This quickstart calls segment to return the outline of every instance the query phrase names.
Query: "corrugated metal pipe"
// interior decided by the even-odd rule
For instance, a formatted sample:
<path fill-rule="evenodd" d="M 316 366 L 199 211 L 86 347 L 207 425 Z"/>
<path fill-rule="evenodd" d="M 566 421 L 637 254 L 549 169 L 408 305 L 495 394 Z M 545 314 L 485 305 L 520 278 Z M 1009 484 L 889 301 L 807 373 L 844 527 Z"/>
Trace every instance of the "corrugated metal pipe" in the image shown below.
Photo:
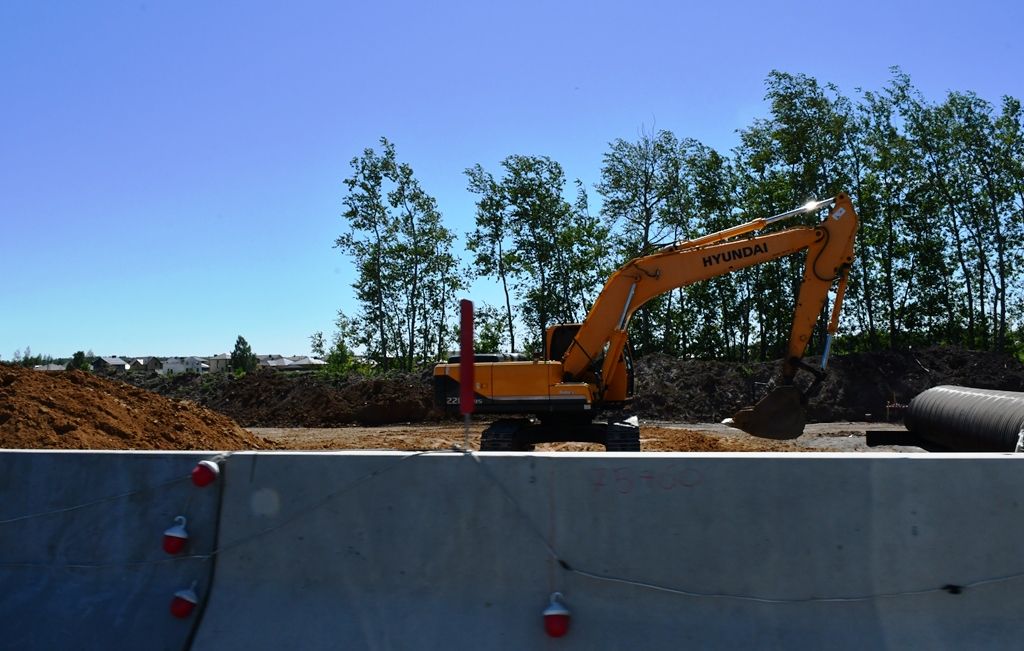
<path fill-rule="evenodd" d="M 904 419 L 907 429 L 916 436 L 944 450 L 968 452 L 1012 452 L 1016 449 L 1024 423 L 1024 393 L 944 385 L 926 390 L 912 400 Z"/>

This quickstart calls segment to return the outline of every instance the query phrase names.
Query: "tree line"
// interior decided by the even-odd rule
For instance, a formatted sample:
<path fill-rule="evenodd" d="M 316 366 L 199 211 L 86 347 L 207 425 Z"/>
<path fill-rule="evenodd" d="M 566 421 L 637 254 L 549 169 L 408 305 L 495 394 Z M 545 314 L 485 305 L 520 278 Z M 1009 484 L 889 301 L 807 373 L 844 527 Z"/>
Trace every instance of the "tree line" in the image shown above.
<path fill-rule="evenodd" d="M 587 186 L 579 179 L 570 185 L 560 164 L 546 156 L 509 155 L 492 171 L 477 163 L 465 170 L 467 190 L 476 197 L 475 229 L 465 235 L 466 257 L 455 253 L 456 234 L 445 225 L 435 200 L 419 185 L 409 164 L 398 162 L 394 144 L 384 139 L 352 160 L 343 203 L 346 228 L 335 245 L 357 265 L 356 310 L 339 312 L 338 329 L 328 346 L 318 332 L 320 346 L 349 361 L 359 348 L 376 368 L 410 370 L 444 357 L 456 337 L 456 297 L 469 277 L 493 280 L 503 300 L 497 305 L 478 305 L 476 330 L 479 349 L 538 351 L 547 325 L 581 321 L 612 270 L 631 259 L 672 241 L 694 237 L 845 191 L 851 194 L 861 222 L 838 348 L 845 351 L 940 345 L 1018 352 L 1023 348 L 1021 262 L 1024 255 L 1024 119 L 1020 100 L 1006 95 L 998 107 L 970 92 L 951 92 L 941 101 L 927 101 L 902 71 L 895 67 L 885 87 L 848 94 L 808 76 L 772 71 L 765 81 L 769 114 L 738 130 L 739 144 L 727 153 L 664 129 L 610 142 L 593 188 L 602 198 L 599 212 L 590 211 Z M 666 293 L 638 310 L 629 327 L 634 352 L 747 361 L 773 359 L 784 351 L 803 262 L 792 256 Z"/>
<path fill-rule="evenodd" d="M 49 355 L 33 355 L 30 346 L 26 346 L 24 350 L 16 349 L 9 364 L 31 368 L 38 366 L 54 364 L 63 366 L 68 370 L 76 370 L 91 371 L 93 362 L 98 358 L 91 349 L 86 352 L 80 350 L 75 352 L 71 358 L 54 358 Z M 230 356 L 230 367 L 233 372 L 240 375 L 253 372 L 258 368 L 259 362 L 257 355 L 253 353 L 251 347 L 244 337 L 239 335 L 236 340 L 234 348 Z"/>
<path fill-rule="evenodd" d="M 31 368 L 38 366 L 55 365 L 63 366 L 67 369 L 90 370 L 92 361 L 96 358 L 92 350 L 75 352 L 71 358 L 55 358 L 48 354 L 41 355 L 32 353 L 31 346 L 26 346 L 24 350 L 16 349 L 13 354 L 11 359 L 8 363 L 0 359 L 0 363 Z"/>

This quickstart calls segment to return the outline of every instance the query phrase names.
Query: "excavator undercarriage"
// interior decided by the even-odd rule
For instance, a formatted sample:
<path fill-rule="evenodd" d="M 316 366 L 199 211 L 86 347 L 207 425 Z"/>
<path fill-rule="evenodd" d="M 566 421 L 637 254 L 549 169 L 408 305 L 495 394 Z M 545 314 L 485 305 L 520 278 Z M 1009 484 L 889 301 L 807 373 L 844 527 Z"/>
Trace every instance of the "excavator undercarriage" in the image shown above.
<path fill-rule="evenodd" d="M 639 425 L 635 418 L 619 422 L 545 421 L 530 419 L 497 419 L 482 431 L 480 451 L 531 451 L 536 443 L 573 441 L 595 443 L 604 445 L 607 451 L 640 451 Z"/>

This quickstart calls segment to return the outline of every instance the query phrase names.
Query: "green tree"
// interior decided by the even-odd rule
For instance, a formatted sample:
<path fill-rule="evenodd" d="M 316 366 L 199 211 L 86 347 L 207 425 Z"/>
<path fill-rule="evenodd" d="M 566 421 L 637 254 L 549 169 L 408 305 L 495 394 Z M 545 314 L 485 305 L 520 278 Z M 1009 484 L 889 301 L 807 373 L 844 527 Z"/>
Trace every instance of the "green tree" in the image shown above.
<path fill-rule="evenodd" d="M 446 350 L 453 333 L 451 310 L 455 294 L 464 284 L 453 249 L 454 234 L 443 225 L 435 200 L 422 189 L 408 164 L 399 162 L 393 145 L 382 137 L 380 153 L 369 148 L 351 161 L 352 176 L 344 181 L 348 190 L 344 202 L 348 231 L 336 239 L 336 246 L 355 260 L 359 278 L 354 285 L 360 309 L 353 322 L 356 343 L 364 348 L 380 369 L 397 368 L 411 371 L 417 364 L 436 360 Z"/>
<path fill-rule="evenodd" d="M 926 240 L 918 239 L 921 245 L 915 246 L 915 238 L 934 237 L 938 234 L 926 224 L 917 224 L 913 210 L 908 210 L 919 173 L 911 142 L 899 130 L 900 112 L 909 110 L 911 89 L 908 78 L 897 70 L 891 83 L 879 93 L 868 91 L 863 93 L 863 101 L 857 106 L 851 125 L 859 141 L 856 150 L 858 209 L 861 219 L 858 246 L 859 255 L 858 268 L 852 279 L 851 296 L 861 296 L 868 338 L 873 347 L 880 344 L 880 320 L 885 323 L 885 340 L 890 347 L 899 347 L 911 293 L 899 291 L 912 284 L 916 266 L 930 266 L 934 259 L 920 253 L 929 251 Z M 925 300 L 916 309 L 925 308 Z"/>
<path fill-rule="evenodd" d="M 250 373 L 256 370 L 258 364 L 258 360 L 255 354 L 253 353 L 249 344 L 240 334 L 237 339 L 233 350 L 230 359 L 231 368 L 236 372 Z"/>
<path fill-rule="evenodd" d="M 501 284 L 504 300 L 504 324 L 511 351 L 516 351 L 515 318 L 510 291 L 511 278 L 518 270 L 518 262 L 511 244 L 512 233 L 508 222 L 506 204 L 502 189 L 490 173 L 478 164 L 464 171 L 469 180 L 468 190 L 472 193 L 479 195 L 476 206 L 476 229 L 467 236 L 467 248 L 473 255 L 473 264 L 478 276 L 496 276 Z"/>
<path fill-rule="evenodd" d="M 660 130 L 652 134 L 643 132 L 636 142 L 615 139 L 604 155 L 600 181 L 595 187 L 604 200 L 601 212 L 611 227 L 615 228 L 613 240 L 618 264 L 648 253 L 656 246 L 669 239 L 676 240 L 685 228 L 680 222 L 687 214 L 680 196 L 681 186 L 682 148 L 672 131 Z M 634 315 L 630 328 L 632 345 L 639 354 L 669 348 L 677 335 L 672 320 L 672 293 L 651 300 Z M 662 336 L 656 335 L 660 328 Z"/>
<path fill-rule="evenodd" d="M 751 335 L 751 310 L 755 299 L 753 289 L 756 270 L 746 269 L 679 289 L 679 308 L 672 322 L 671 331 L 677 354 L 708 358 L 745 359 Z M 676 220 L 681 238 L 712 233 L 736 224 L 736 175 L 732 163 L 718 151 L 688 138 L 681 143 L 682 168 L 681 172 L 682 198 Z"/>
<path fill-rule="evenodd" d="M 474 350 L 480 352 L 501 352 L 504 348 L 504 343 L 507 339 L 503 321 L 503 316 L 497 308 L 485 304 L 474 311 Z"/>
<path fill-rule="evenodd" d="M 1014 348 L 1013 321 L 1020 318 L 1024 301 L 1024 294 L 1020 280 L 1024 269 L 1024 111 L 1020 100 L 1006 95 L 1002 100 L 1001 112 L 995 122 L 995 138 L 994 142 L 996 165 L 999 172 L 996 185 L 1005 188 L 1004 200 L 1000 206 L 1002 230 L 997 236 L 1000 303 L 999 328 L 997 335 L 997 349 Z"/>
<path fill-rule="evenodd" d="M 327 363 L 325 370 L 327 374 L 345 376 L 353 373 L 366 375 L 373 370 L 370 366 L 360 360 L 351 348 L 348 342 L 354 339 L 355 325 L 354 321 L 346 316 L 343 311 L 339 310 L 335 322 L 335 331 L 332 337 L 330 347 L 326 349 L 324 358 Z"/>
<path fill-rule="evenodd" d="M 20 350 L 16 350 L 12 359 L 13 363 L 27 368 L 31 368 L 38 365 L 48 364 L 54 361 L 52 356 L 48 355 L 34 355 L 30 346 L 26 346 L 23 352 Z"/>
<path fill-rule="evenodd" d="M 86 354 L 82 351 L 76 351 L 71 360 L 66 367 L 69 370 L 76 370 L 90 371 L 90 361 L 86 358 Z"/>
<path fill-rule="evenodd" d="M 326 355 L 324 335 L 322 331 L 317 331 L 310 335 L 310 339 L 311 353 L 317 357 L 322 358 Z"/>
<path fill-rule="evenodd" d="M 477 230 L 468 238 L 474 251 L 492 260 L 484 269 L 497 273 L 510 281 L 520 302 L 521 315 L 528 327 L 528 346 L 536 350 L 543 344 L 545 328 L 552 323 L 571 323 L 582 319 L 607 276 L 607 248 L 608 228 L 588 213 L 586 195 L 581 183 L 577 183 L 575 202 L 570 204 L 564 197 L 566 179 L 561 166 L 548 157 L 528 156 L 509 156 L 502 161 L 503 175 L 496 181 L 478 166 L 469 171 L 471 190 L 482 195 L 478 201 Z M 515 335 L 510 328 L 510 340 Z"/>
<path fill-rule="evenodd" d="M 770 104 L 770 115 L 740 132 L 741 143 L 734 151 L 737 170 L 739 203 L 749 218 L 774 214 L 802 204 L 810 199 L 832 196 L 849 186 L 851 161 L 844 153 L 849 151 L 846 135 L 850 118 L 849 101 L 832 85 L 823 87 L 812 77 L 771 71 L 766 82 L 767 90 L 765 98 Z M 796 255 L 753 268 L 753 294 L 759 297 L 753 305 L 757 333 L 752 344 L 757 347 L 757 358 L 766 359 L 780 355 L 788 338 L 796 292 L 803 273 L 803 261 Z M 805 223 L 812 223 L 817 217 L 807 217 Z"/>

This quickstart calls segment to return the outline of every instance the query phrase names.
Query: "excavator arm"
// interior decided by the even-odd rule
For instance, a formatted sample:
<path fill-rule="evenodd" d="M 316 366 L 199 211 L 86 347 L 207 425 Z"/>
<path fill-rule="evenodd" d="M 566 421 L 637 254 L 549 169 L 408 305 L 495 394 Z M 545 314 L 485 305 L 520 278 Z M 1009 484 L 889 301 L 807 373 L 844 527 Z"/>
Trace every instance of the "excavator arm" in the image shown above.
<path fill-rule="evenodd" d="M 836 330 L 849 268 L 853 260 L 853 249 L 858 220 L 850 198 L 844 193 L 832 199 L 809 204 L 776 216 L 758 219 L 696 239 L 676 242 L 649 255 L 632 260 L 611 276 L 561 359 L 566 381 L 598 382 L 598 392 L 603 396 L 606 382 L 620 371 L 629 320 L 636 310 L 653 298 L 671 290 L 803 251 L 807 252 L 804 275 L 794 313 L 786 357 L 781 374 L 782 388 L 754 407 L 738 413 L 735 425 L 755 435 L 773 438 L 793 438 L 803 431 L 803 419 L 799 392 L 791 385 L 797 370 L 804 365 L 801 359 L 833 285 L 836 289 L 828 331 L 826 351 L 822 358 L 823 371 L 832 336 Z M 820 211 L 826 204 L 831 204 L 828 216 L 815 227 L 800 226 L 761 235 L 753 234 L 765 227 L 796 215 Z M 797 412 L 788 421 L 784 418 L 788 412 Z"/>

